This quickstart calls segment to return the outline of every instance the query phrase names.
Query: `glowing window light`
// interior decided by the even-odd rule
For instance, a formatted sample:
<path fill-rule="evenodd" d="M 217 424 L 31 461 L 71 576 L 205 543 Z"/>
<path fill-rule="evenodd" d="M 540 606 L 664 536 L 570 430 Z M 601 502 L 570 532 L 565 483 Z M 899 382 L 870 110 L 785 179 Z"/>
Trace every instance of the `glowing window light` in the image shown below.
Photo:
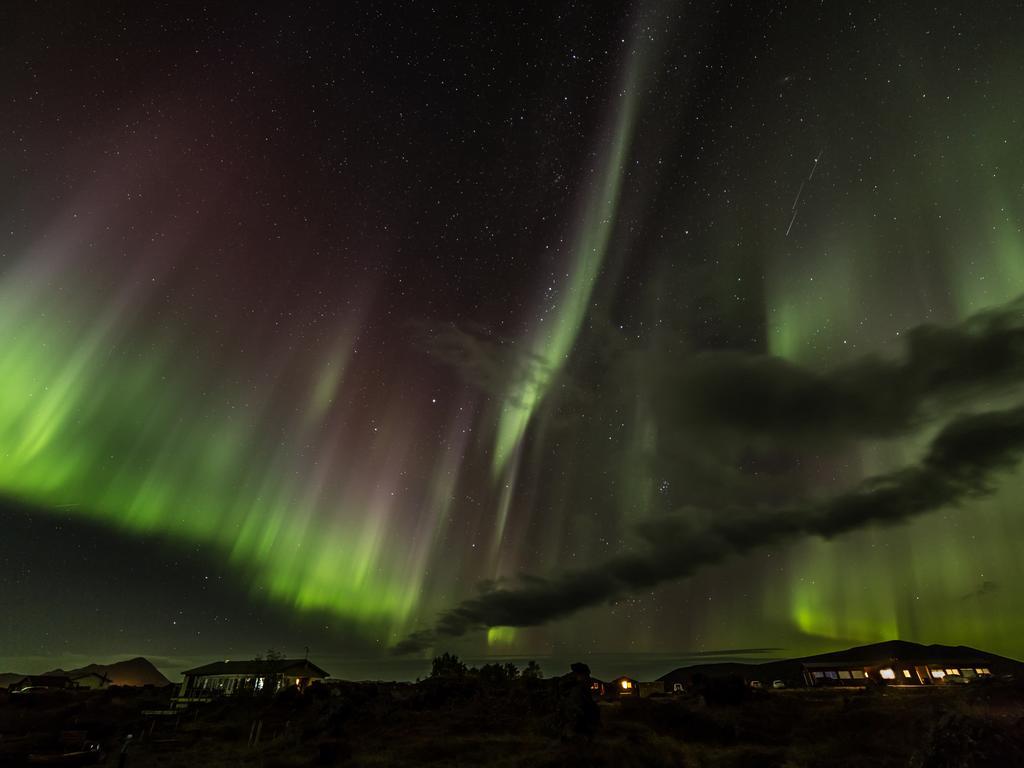
<path fill-rule="evenodd" d="M 885 668 L 880 670 L 879 674 L 883 679 L 890 680 L 895 679 L 895 673 L 893 669 L 889 668 Z"/>
<path fill-rule="evenodd" d="M 912 677 L 911 671 L 907 669 L 903 669 L 902 672 L 904 678 L 909 679 Z"/>
<path fill-rule="evenodd" d="M 930 672 L 931 676 L 936 679 L 940 679 L 944 678 L 945 674 L 944 670 L 938 669 L 931 669 Z"/>
<path fill-rule="evenodd" d="M 991 673 L 989 669 L 987 668 L 976 668 L 975 672 L 979 675 L 990 675 Z"/>
<path fill-rule="evenodd" d="M 623 690 L 627 690 L 632 688 L 632 682 L 628 680 L 622 680 L 620 684 Z"/>

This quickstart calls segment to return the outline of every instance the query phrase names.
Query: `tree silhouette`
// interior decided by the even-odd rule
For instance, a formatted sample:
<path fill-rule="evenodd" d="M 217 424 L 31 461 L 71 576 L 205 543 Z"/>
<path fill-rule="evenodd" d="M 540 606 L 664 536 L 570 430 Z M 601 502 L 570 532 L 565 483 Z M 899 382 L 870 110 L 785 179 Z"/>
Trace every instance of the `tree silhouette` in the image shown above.
<path fill-rule="evenodd" d="M 465 676 L 467 672 L 466 666 L 456 655 L 446 652 L 440 656 L 433 659 L 432 663 L 431 678 L 460 678 Z"/>

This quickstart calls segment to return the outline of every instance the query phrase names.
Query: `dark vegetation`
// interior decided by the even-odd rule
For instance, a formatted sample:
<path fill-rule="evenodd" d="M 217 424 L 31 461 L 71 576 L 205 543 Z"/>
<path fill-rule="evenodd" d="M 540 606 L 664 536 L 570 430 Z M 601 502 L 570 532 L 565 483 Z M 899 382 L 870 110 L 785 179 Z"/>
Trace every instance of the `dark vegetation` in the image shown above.
<path fill-rule="evenodd" d="M 508 664 L 468 669 L 453 655 L 436 658 L 430 678 L 416 683 L 336 683 L 313 686 L 304 693 L 291 689 L 275 696 L 224 699 L 174 715 L 143 715 L 170 707 L 171 690 L 114 688 L 103 692 L 56 691 L 35 695 L 0 695 L 0 766 L 28 764 L 28 755 L 69 751 L 69 738 L 101 743 L 109 765 L 116 765 L 127 734 L 132 734 L 126 765 L 171 768 L 247 765 L 277 768 L 300 766 L 728 766 L 738 768 L 816 766 L 913 766 L 928 768 L 1024 766 L 1024 685 L 1008 680 L 983 681 L 967 686 L 863 689 L 751 690 L 730 677 L 696 679 L 687 695 L 595 702 L 589 694 L 589 670 L 581 664 L 562 677 L 543 679 L 534 665 L 525 671 Z"/>

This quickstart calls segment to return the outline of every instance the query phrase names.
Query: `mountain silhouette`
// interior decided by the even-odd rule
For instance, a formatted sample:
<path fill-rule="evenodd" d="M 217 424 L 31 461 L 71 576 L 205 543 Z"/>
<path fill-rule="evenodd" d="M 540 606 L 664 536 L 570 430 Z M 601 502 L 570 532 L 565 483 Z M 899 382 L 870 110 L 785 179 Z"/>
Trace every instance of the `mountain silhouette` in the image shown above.
<path fill-rule="evenodd" d="M 120 661 L 110 664 L 91 664 L 71 670 L 56 669 L 46 673 L 48 675 L 67 675 L 73 677 L 79 674 L 94 672 L 104 675 L 111 680 L 110 685 L 129 686 L 140 686 L 151 685 L 159 687 L 169 685 L 170 681 L 148 660 L 142 657 Z"/>
<path fill-rule="evenodd" d="M 20 673 L 0 673 L 0 689 L 6 689 L 11 684 L 19 681 L 28 676 L 28 675 Z"/>

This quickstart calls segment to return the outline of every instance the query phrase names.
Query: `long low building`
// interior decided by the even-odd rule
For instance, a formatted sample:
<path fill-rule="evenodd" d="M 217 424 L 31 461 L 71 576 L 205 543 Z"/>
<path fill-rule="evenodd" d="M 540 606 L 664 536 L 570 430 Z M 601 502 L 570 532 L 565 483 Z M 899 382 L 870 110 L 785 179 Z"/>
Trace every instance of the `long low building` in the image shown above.
<path fill-rule="evenodd" d="M 183 672 L 184 681 L 176 701 L 182 703 L 208 701 L 221 696 L 271 694 L 290 688 L 305 689 L 313 682 L 327 678 L 329 673 L 306 659 L 274 659 L 270 660 L 226 661 L 214 662 Z"/>
<path fill-rule="evenodd" d="M 834 661 L 810 662 L 803 663 L 803 675 L 805 684 L 812 687 L 845 685 L 862 686 L 870 682 L 894 685 L 928 685 L 962 683 L 991 676 L 988 659 L 933 659 L 929 660 L 907 659 L 838 662 Z"/>
<path fill-rule="evenodd" d="M 934 644 L 927 645 L 901 640 L 891 640 L 817 655 L 755 663 L 736 661 L 718 661 L 680 667 L 660 678 L 666 685 L 666 691 L 673 691 L 677 685 L 690 690 L 700 679 L 729 677 L 742 679 L 753 688 L 775 688 L 839 686 L 864 686 L 872 684 L 915 686 L 961 684 L 994 677 L 1013 677 L 1024 680 L 1024 662 L 969 647 Z"/>

